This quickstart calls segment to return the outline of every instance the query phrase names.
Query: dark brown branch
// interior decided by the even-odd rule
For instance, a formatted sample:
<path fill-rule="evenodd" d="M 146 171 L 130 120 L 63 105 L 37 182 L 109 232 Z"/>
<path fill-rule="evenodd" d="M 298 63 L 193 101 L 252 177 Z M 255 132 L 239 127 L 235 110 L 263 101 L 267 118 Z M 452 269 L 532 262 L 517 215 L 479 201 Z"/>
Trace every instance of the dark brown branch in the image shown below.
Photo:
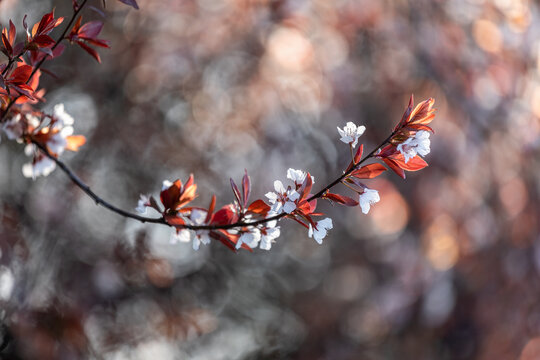
<path fill-rule="evenodd" d="M 56 163 L 57 166 L 70 178 L 72 182 L 80 188 L 98 204 L 124 217 L 140 221 L 144 223 L 155 223 L 170 226 L 163 217 L 159 218 L 151 218 L 128 212 L 117 207 L 104 200 L 91 190 L 89 186 L 82 181 L 68 166 L 56 157 L 51 154 L 45 146 L 37 142 L 32 142 L 40 149 L 43 154 Z M 224 230 L 236 228 L 255 226 L 283 218 L 290 215 L 286 213 L 281 213 L 274 216 L 251 222 L 237 222 L 232 224 L 218 225 L 192 225 L 188 224 L 182 225 L 182 228 L 194 230 Z M 378 149 L 382 148 L 394 135 L 393 133 L 354 166 L 314 195 L 306 200 L 309 201 L 320 198 L 329 190 L 336 185 L 341 182 L 353 171 L 359 166 L 374 155 Z"/>
<path fill-rule="evenodd" d="M 144 222 L 158 223 L 168 225 L 163 218 L 149 218 L 128 212 L 113 205 L 104 200 L 91 190 L 89 186 L 82 181 L 72 170 L 68 168 L 66 164 L 61 161 L 51 154 L 45 146 L 35 141 L 32 143 L 38 147 L 45 156 L 54 161 L 59 168 L 69 177 L 72 182 L 80 188 L 91 198 L 95 201 L 97 205 L 100 205 L 122 216 Z"/>

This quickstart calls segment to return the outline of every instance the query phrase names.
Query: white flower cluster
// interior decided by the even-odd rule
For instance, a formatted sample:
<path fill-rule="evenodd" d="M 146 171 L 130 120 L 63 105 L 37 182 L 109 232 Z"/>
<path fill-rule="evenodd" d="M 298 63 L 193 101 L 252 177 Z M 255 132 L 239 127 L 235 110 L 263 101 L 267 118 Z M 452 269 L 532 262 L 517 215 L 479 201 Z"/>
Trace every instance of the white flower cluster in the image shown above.
<path fill-rule="evenodd" d="M 53 117 L 55 120 L 49 130 L 50 135 L 46 143 L 47 147 L 51 153 L 57 156 L 61 155 L 65 150 L 68 143 L 67 138 L 73 134 L 74 130 L 73 126 L 74 120 L 66 111 L 63 104 L 56 104 L 53 109 Z M 30 177 L 34 179 L 38 176 L 47 176 L 55 169 L 56 165 L 54 161 L 47 157 L 40 154 L 36 157 L 37 151 L 35 144 L 28 144 L 25 149 L 25 154 L 28 156 L 34 156 L 33 161 L 30 163 L 24 164 L 22 170 L 24 176 L 30 178 Z"/>
<path fill-rule="evenodd" d="M 294 185 L 293 187 L 289 186 L 286 188 L 280 180 L 274 181 L 274 186 L 275 192 L 269 192 L 265 195 L 272 205 L 270 213 L 277 214 L 284 212 L 289 214 L 293 212 L 297 206 L 295 202 L 299 199 L 300 195 L 295 189 L 303 183 L 307 174 L 305 171 L 289 168 L 287 172 L 287 178 L 293 181 Z M 312 177 L 312 181 L 314 184 L 314 177 Z"/>
<path fill-rule="evenodd" d="M 323 238 L 327 236 L 327 231 L 333 228 L 332 218 L 326 218 L 317 222 L 316 229 L 313 228 L 311 224 L 309 226 L 308 235 L 311 239 L 312 236 L 317 242 L 317 243 L 322 244 L 322 242 Z"/>
<path fill-rule="evenodd" d="M 236 249 L 240 249 L 243 243 L 253 249 L 258 247 L 264 250 L 270 250 L 272 245 L 275 241 L 280 235 L 280 227 L 277 226 L 277 221 L 273 220 L 266 223 L 264 228 L 260 229 L 256 227 L 247 232 L 244 232 L 240 237 L 236 245 Z"/>
<path fill-rule="evenodd" d="M 353 148 L 357 145 L 359 137 L 365 132 L 366 128 L 365 126 L 358 126 L 352 122 L 347 122 L 346 126 L 341 130 L 338 126 L 337 129 L 341 137 L 340 140 L 347 144 L 351 144 Z"/>
<path fill-rule="evenodd" d="M 194 250 L 198 250 L 201 243 L 206 245 L 210 243 L 209 231 L 205 230 L 199 230 L 195 231 L 187 229 L 183 229 L 179 231 L 174 233 L 171 239 L 171 243 L 184 242 L 188 242 L 193 241 L 192 244 Z M 195 225 L 203 225 L 207 216 L 207 211 L 198 209 L 193 209 L 190 214 L 189 219 L 190 224 Z"/>
<path fill-rule="evenodd" d="M 403 155 L 406 163 L 417 155 L 426 156 L 430 151 L 430 138 L 429 140 L 430 132 L 423 130 L 419 130 L 421 131 L 416 132 L 414 136 L 409 138 L 405 141 L 397 146 L 397 150 Z"/>
<path fill-rule="evenodd" d="M 46 145 L 50 152 L 57 156 L 61 155 L 65 150 L 68 144 L 67 138 L 73 134 L 73 126 L 74 120 L 65 110 L 63 104 L 57 104 L 53 110 L 53 120 L 46 133 L 39 129 L 41 123 L 38 117 L 28 114 L 18 114 L 3 124 L 1 128 L 9 139 L 21 142 L 25 132 L 30 133 L 37 131 L 42 131 L 41 135 L 46 139 Z M 54 170 L 56 166 L 55 162 L 37 151 L 35 144 L 28 144 L 25 149 L 25 155 L 33 157 L 32 162 L 23 165 L 22 169 L 23 175 L 34 179 L 38 176 L 47 176 Z"/>
<path fill-rule="evenodd" d="M 380 201 L 380 197 L 377 190 L 369 189 L 370 188 L 365 188 L 363 193 L 359 195 L 359 202 L 361 209 L 364 214 L 368 214 L 369 211 L 371 206 L 372 205 Z"/>

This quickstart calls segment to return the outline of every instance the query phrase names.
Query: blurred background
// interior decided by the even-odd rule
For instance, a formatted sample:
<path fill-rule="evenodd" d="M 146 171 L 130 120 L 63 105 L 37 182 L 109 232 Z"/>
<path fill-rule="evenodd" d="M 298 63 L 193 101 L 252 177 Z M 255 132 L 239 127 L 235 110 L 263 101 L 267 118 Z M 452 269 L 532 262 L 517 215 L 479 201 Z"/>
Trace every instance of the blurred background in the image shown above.
<path fill-rule="evenodd" d="M 108 0 L 102 37 L 111 41 L 111 50 L 100 49 L 101 65 L 77 47 L 69 47 L 60 59 L 45 65 L 58 78 L 42 75 L 42 85 L 48 89 L 46 110 L 61 102 L 75 119 L 75 130 L 89 139 L 80 152 L 62 157 L 97 193 L 122 208 L 134 209 L 140 193 L 158 195 L 163 180 L 185 179 L 192 172 L 201 189 L 196 203 L 205 207 L 215 192 L 220 206 L 233 200 L 228 178 L 240 180 L 245 167 L 252 177 L 254 196 L 263 197 L 275 179 L 284 180 L 288 167 L 308 170 L 316 177 L 315 189 L 338 176 L 349 160 L 348 147 L 340 142 L 336 127 L 351 121 L 368 127 L 361 139 L 367 151 L 386 138 L 403 113 L 412 92 L 417 102 L 434 96 L 437 110 L 428 169 L 408 175 L 406 182 L 391 172 L 369 183 L 383 199 L 365 216 L 359 209 L 319 205 L 334 219 L 334 228 L 321 246 L 307 236 L 307 231 L 290 221 L 281 221 L 282 235 L 271 250 L 233 253 L 217 242 L 194 253 L 190 244 L 170 244 L 171 229 L 127 220 L 95 205 L 59 171 L 35 181 L 22 177 L 21 166 L 27 161 L 21 145 L 3 138 L 0 148 L 0 307 L 2 359 L 490 359 L 540 359 L 540 3 L 523 0 L 380 1 L 360 0 L 139 0 L 140 11 Z M 0 21 L 5 27 L 12 18 L 22 36 L 22 17 L 27 13 L 31 24 L 55 6 L 57 15 L 71 17 L 71 0 L 1 0 Z M 101 19 L 99 12 L 86 8 L 84 19 Z M 101 9 L 101 1 L 91 0 L 91 5 Z"/>

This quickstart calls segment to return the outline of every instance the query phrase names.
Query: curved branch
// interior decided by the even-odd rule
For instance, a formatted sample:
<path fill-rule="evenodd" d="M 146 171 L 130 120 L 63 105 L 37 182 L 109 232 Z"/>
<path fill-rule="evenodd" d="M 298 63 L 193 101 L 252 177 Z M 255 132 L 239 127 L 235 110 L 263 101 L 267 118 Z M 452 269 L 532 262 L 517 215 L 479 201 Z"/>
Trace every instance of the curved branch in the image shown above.
<path fill-rule="evenodd" d="M 38 147 L 43 154 L 56 163 L 56 164 L 70 179 L 74 184 L 80 188 L 98 204 L 126 218 L 130 218 L 145 223 L 155 223 L 175 227 L 172 225 L 168 224 L 164 218 L 151 218 L 128 212 L 113 205 L 99 196 L 70 169 L 66 164 L 50 153 L 44 145 L 32 140 L 32 143 Z M 262 224 L 289 216 L 287 213 L 281 213 L 270 217 L 250 222 L 238 222 L 230 224 L 218 225 L 196 225 L 185 224 L 181 227 L 192 230 L 225 230 L 237 228 L 254 226 Z M 333 187 L 342 181 L 360 165 L 369 159 L 393 137 L 396 133 L 394 132 L 356 164 L 318 192 L 307 199 L 307 202 L 320 198 Z"/>
<path fill-rule="evenodd" d="M 97 205 L 100 205 L 124 217 L 134 219 L 143 222 L 158 223 L 168 225 L 163 218 L 150 218 L 131 213 L 117 207 L 109 203 L 92 191 L 90 187 L 85 183 L 63 162 L 51 154 L 45 146 L 36 141 L 32 141 L 33 144 L 38 147 L 45 156 L 54 161 L 59 168 L 69 177 L 71 181 L 87 194 L 91 198 L 95 201 Z"/>

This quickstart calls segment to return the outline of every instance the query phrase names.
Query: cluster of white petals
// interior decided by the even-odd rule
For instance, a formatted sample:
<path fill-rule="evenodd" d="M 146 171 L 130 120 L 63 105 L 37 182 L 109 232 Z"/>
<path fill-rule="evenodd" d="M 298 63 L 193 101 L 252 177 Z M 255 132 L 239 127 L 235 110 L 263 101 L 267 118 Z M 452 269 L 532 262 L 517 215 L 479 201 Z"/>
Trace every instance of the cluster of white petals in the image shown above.
<path fill-rule="evenodd" d="M 290 168 L 287 171 L 287 178 L 291 180 L 296 184 L 294 185 L 300 185 L 304 182 L 307 175 L 307 172 L 306 172 L 302 170 L 297 170 Z M 315 183 L 315 180 L 313 176 L 311 176 L 312 182 L 313 183 Z"/>
<path fill-rule="evenodd" d="M 259 247 L 264 250 L 270 250 L 272 245 L 275 241 L 280 235 L 280 227 L 276 226 L 278 221 L 274 220 L 267 223 L 265 228 L 261 232 L 261 238 L 260 242 Z"/>
<path fill-rule="evenodd" d="M 243 243 L 251 248 L 256 248 L 258 245 L 261 239 L 261 233 L 259 229 L 255 227 L 249 231 L 242 233 L 238 240 L 236 244 L 236 249 L 240 249 Z"/>
<path fill-rule="evenodd" d="M 351 144 L 353 148 L 357 145 L 359 137 L 365 132 L 366 128 L 365 126 L 358 126 L 352 122 L 347 122 L 346 126 L 342 129 L 338 127 L 336 127 L 341 137 L 340 140 L 347 144 Z"/>
<path fill-rule="evenodd" d="M 416 156 L 417 154 L 423 156 L 427 155 L 430 151 L 430 142 L 429 135 L 430 137 L 430 132 L 423 130 L 419 130 L 421 131 L 416 132 L 414 136 L 409 138 L 405 141 L 397 146 L 397 150 L 403 155 L 406 163 L 412 158 Z"/>
<path fill-rule="evenodd" d="M 333 227 L 332 219 L 330 218 L 325 218 L 325 219 L 318 221 L 316 225 L 316 226 L 315 230 L 310 223 L 308 233 L 309 238 L 313 237 L 317 242 L 317 243 L 322 244 L 322 240 L 326 237 L 328 230 L 332 229 Z"/>
<path fill-rule="evenodd" d="M 61 155 L 65 150 L 68 144 L 67 138 L 74 133 L 73 124 L 74 120 L 65 110 L 63 104 L 57 104 L 53 110 L 53 114 L 54 122 L 50 125 L 49 133 L 51 134 L 46 143 L 47 147 L 51 153 L 57 156 Z M 28 144 L 25 149 L 25 154 L 33 157 L 32 162 L 24 164 L 22 170 L 24 176 L 30 178 L 34 179 L 38 176 L 48 176 L 56 167 L 55 162 L 49 158 L 43 155 L 38 153 L 36 146 L 33 144 Z M 40 125 L 39 119 L 31 115 L 24 115 L 26 124 L 21 121 L 21 115 L 19 114 L 12 119 L 4 124 L 3 129 L 8 138 L 20 140 L 22 136 L 25 127 L 35 129 Z"/>
<path fill-rule="evenodd" d="M 300 195 L 295 189 L 290 188 L 285 188 L 282 182 L 278 180 L 274 181 L 274 186 L 275 192 L 269 192 L 265 195 L 269 201 L 272 205 L 271 212 L 278 214 L 284 212 L 289 214 L 293 212 L 296 208 L 295 201 L 299 199 Z"/>
<path fill-rule="evenodd" d="M 380 201 L 380 197 L 378 191 L 376 190 L 365 188 L 363 193 L 359 195 L 359 202 L 361 209 L 364 214 L 368 214 L 369 211 L 371 206 L 372 205 Z"/>
<path fill-rule="evenodd" d="M 35 179 L 39 176 L 47 176 L 54 171 L 56 167 L 56 163 L 52 160 L 44 155 L 38 154 L 35 145 L 30 144 L 25 147 L 25 154 L 28 156 L 33 156 L 32 162 L 24 164 L 22 168 L 22 172 L 24 177 Z"/>
<path fill-rule="evenodd" d="M 183 229 L 174 233 L 171 239 L 171 243 L 183 242 L 187 242 L 192 241 L 192 245 L 194 250 L 199 250 L 201 243 L 206 245 L 210 243 L 209 230 L 197 230 L 195 231 L 187 229 Z M 189 218 L 187 219 L 191 225 L 203 225 L 205 221 L 207 214 L 206 210 L 193 209 L 190 214 Z"/>
<path fill-rule="evenodd" d="M 277 220 L 273 220 L 268 222 L 261 228 L 255 227 L 246 232 L 242 233 L 236 245 L 236 249 L 240 249 L 243 243 L 251 248 L 255 248 L 258 246 L 264 250 L 270 250 L 272 245 L 275 241 L 280 235 L 280 229 L 277 225 Z M 248 223 L 251 218 L 251 216 L 247 215 L 244 220 Z M 275 213 L 269 213 L 268 216 L 269 217 L 276 215 Z"/>
<path fill-rule="evenodd" d="M 32 115 L 28 114 L 23 115 L 17 114 L 2 125 L 2 130 L 10 140 L 17 140 L 18 142 L 22 142 L 22 138 L 25 128 L 37 128 L 40 122 L 38 118 Z M 24 122 L 22 117 L 24 116 Z"/>

